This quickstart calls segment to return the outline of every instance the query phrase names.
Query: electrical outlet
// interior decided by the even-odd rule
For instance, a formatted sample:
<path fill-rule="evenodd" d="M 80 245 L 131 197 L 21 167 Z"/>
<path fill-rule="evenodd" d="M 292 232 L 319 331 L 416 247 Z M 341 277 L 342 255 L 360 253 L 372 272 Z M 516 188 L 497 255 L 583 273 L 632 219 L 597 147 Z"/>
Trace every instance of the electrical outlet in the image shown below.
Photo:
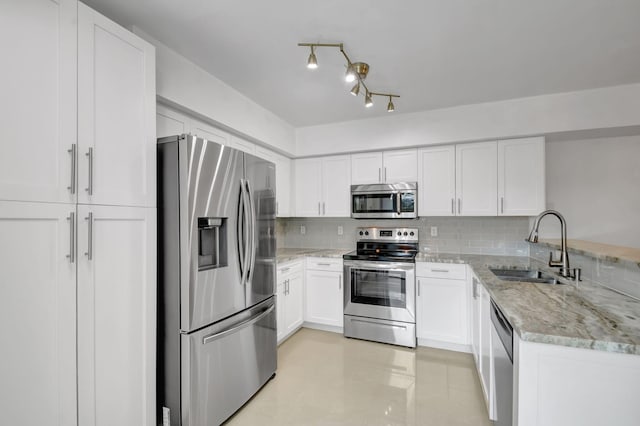
<path fill-rule="evenodd" d="M 438 235 L 438 230 L 437 226 L 431 226 L 430 229 L 430 235 L 433 237 L 437 237 Z"/>
<path fill-rule="evenodd" d="M 344 226 L 338 226 L 337 231 L 338 235 L 341 236 L 342 236 L 344 232 L 343 227 Z"/>
<path fill-rule="evenodd" d="M 306 233 L 306 227 L 303 225 L 301 225 L 300 228 L 300 233 L 301 235 L 305 235 Z"/>

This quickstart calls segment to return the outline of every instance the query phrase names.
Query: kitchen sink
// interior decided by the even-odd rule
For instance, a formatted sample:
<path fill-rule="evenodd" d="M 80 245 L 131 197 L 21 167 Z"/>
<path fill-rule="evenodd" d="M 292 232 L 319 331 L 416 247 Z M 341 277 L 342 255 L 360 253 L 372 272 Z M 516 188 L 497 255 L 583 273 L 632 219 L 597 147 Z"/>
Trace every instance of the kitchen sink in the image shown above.
<path fill-rule="evenodd" d="M 508 281 L 526 282 L 548 284 L 565 284 L 553 276 L 543 271 L 532 269 L 515 269 L 493 268 L 489 268 L 494 275 L 501 280 Z"/>

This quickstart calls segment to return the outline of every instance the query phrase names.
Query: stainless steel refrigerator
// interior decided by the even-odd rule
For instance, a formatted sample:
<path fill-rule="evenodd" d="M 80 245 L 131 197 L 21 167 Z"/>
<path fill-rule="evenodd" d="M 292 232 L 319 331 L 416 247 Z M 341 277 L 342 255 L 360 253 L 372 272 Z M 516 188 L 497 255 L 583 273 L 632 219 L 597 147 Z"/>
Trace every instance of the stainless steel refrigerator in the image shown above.
<path fill-rule="evenodd" d="M 172 426 L 210 426 L 222 423 L 245 403 L 276 373 L 276 323 L 275 300 L 276 263 L 275 222 L 275 165 L 267 161 L 217 143 L 187 135 L 158 139 L 158 281 L 158 393 L 159 423 L 169 420 Z"/>

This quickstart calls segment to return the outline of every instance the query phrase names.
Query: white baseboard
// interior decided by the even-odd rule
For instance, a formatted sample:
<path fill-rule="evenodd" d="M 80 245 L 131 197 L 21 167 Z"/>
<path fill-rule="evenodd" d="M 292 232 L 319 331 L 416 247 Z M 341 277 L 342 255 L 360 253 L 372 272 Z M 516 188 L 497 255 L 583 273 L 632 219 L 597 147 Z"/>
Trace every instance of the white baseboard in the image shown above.
<path fill-rule="evenodd" d="M 309 322 L 304 322 L 301 327 L 331 332 L 342 334 L 343 334 L 343 328 L 341 327 L 332 326 L 328 325 Z"/>
<path fill-rule="evenodd" d="M 461 344 L 446 342 L 435 340 L 418 338 L 418 346 L 422 346 L 440 349 L 455 351 L 459 352 L 472 353 L 472 349 L 471 345 Z"/>

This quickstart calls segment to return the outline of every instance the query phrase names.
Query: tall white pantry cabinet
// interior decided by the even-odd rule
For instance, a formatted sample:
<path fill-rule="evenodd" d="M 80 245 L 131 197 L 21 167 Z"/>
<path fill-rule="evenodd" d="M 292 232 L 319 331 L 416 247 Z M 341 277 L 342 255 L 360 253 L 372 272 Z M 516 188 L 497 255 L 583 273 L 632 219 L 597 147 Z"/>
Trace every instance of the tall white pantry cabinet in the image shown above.
<path fill-rule="evenodd" d="M 0 404 L 4 425 L 94 425 L 98 424 L 155 425 L 156 214 L 155 187 L 155 54 L 154 47 L 76 0 L 5 0 L 0 7 L 0 48 L 6 63 L 0 69 L 0 127 L 4 133 L 0 158 L 0 361 Z"/>

